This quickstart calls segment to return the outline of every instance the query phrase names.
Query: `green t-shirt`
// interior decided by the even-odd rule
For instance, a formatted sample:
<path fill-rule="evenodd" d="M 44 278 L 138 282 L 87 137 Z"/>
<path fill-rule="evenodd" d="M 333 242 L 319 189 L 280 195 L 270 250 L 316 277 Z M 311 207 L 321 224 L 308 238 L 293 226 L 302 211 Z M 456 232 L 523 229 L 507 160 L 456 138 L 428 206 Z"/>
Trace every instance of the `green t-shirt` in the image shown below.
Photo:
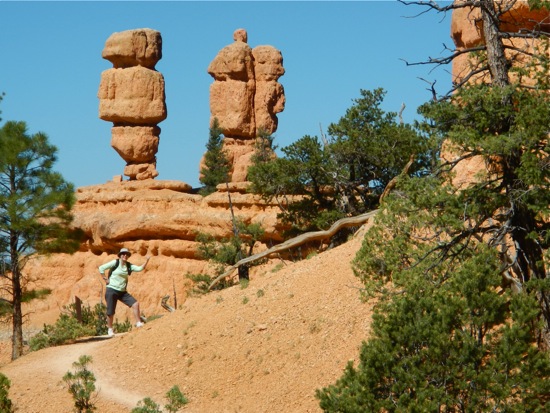
<path fill-rule="evenodd" d="M 120 261 L 118 266 L 111 274 L 110 272 L 108 287 L 122 292 L 126 291 L 129 276 L 127 266 Z M 113 260 L 98 267 L 100 274 L 104 275 L 105 271 L 114 267 L 116 263 L 116 259 Z M 139 266 L 131 264 L 131 272 L 139 272 L 143 270 L 143 266 Z"/>

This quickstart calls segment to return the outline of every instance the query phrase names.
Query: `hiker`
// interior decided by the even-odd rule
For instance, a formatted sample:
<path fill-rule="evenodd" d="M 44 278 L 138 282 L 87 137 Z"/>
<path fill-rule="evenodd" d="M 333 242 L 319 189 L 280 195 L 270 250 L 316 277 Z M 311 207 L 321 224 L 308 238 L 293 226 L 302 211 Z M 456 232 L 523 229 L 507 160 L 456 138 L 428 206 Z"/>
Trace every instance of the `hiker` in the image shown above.
<path fill-rule="evenodd" d="M 118 254 L 119 258 L 99 266 L 99 271 L 107 286 L 105 296 L 107 307 L 107 314 L 108 334 L 110 337 L 114 336 L 113 327 L 113 322 L 117 301 L 120 301 L 132 309 L 135 320 L 135 327 L 143 327 L 143 323 L 140 316 L 139 304 L 137 300 L 130 294 L 126 290 L 128 282 L 128 278 L 132 272 L 139 272 L 144 270 L 150 258 L 148 254 L 144 264 L 140 266 L 134 265 L 127 261 L 131 254 L 128 249 L 122 248 Z M 104 275 L 106 270 L 110 270 L 108 277 Z"/>

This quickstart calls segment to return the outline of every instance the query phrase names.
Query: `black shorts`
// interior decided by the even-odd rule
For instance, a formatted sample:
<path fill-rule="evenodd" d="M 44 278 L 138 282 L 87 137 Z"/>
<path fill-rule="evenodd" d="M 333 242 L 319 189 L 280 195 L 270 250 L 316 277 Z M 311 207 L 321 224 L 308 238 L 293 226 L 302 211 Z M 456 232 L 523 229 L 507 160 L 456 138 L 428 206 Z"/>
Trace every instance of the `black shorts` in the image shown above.
<path fill-rule="evenodd" d="M 107 305 L 107 315 L 111 316 L 115 314 L 116 306 L 118 301 L 122 302 L 129 307 L 133 306 L 137 301 L 132 295 L 125 291 L 124 292 L 120 291 L 107 287 L 106 290 L 105 297 Z"/>

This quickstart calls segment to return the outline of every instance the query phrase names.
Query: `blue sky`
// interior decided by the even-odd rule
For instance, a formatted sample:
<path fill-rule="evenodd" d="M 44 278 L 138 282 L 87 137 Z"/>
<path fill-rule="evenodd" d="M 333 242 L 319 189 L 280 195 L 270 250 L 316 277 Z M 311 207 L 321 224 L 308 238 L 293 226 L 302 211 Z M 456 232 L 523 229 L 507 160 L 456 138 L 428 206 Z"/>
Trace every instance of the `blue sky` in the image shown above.
<path fill-rule="evenodd" d="M 383 109 L 398 112 L 402 103 L 406 104 L 404 119 L 409 122 L 416 118 L 416 107 L 431 98 L 427 83 L 419 78 L 435 81 L 438 91 L 444 94 L 450 87 L 450 66 L 436 70 L 430 65 L 407 66 L 404 61 L 415 62 L 445 55 L 444 44 L 451 48 L 450 17 L 431 12 L 417 16 L 421 9 L 394 1 L 241 1 L 136 1 L 78 1 L 0 1 L 0 91 L 6 94 L 0 105 L 2 124 L 9 120 L 26 121 L 30 133 L 45 132 L 58 150 L 58 161 L 54 168 L 77 187 L 104 183 L 123 173 L 125 163 L 110 145 L 111 123 L 99 119 L 97 94 L 101 72 L 113 66 L 100 56 L 106 40 L 114 32 L 140 28 L 150 28 L 160 31 L 163 41 L 163 56 L 156 68 L 165 78 L 168 118 L 159 124 L 162 130 L 157 158 L 158 179 L 183 181 L 195 187 L 199 186 L 199 162 L 205 150 L 209 129 L 209 88 L 214 80 L 206 71 L 209 64 L 223 47 L 233 42 L 233 31 L 238 28 L 247 29 L 249 46 L 270 45 L 282 51 L 286 73 L 278 80 L 285 88 L 286 108 L 278 115 L 279 126 L 275 134 L 275 144 L 281 147 L 287 146 L 305 135 L 320 135 L 321 128 L 325 133 L 329 124 L 337 122 L 360 95 L 360 89 L 370 90 L 381 87 L 387 91 Z"/>

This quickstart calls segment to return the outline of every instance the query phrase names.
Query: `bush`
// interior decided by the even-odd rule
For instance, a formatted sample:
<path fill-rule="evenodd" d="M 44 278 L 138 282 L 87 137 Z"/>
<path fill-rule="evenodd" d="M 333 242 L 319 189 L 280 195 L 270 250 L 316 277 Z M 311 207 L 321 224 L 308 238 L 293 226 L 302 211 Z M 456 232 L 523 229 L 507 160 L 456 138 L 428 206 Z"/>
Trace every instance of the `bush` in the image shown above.
<path fill-rule="evenodd" d="M 165 405 L 165 409 L 172 413 L 176 412 L 182 407 L 188 403 L 188 400 L 183 393 L 182 393 L 177 385 L 175 385 L 166 393 L 166 397 L 168 400 L 168 404 Z"/>
<path fill-rule="evenodd" d="M 131 413 L 162 413 L 162 410 L 160 410 L 160 406 L 150 398 L 148 397 L 138 402 L 138 406 L 133 409 L 132 409 Z"/>
<path fill-rule="evenodd" d="M 187 278 L 193 282 L 193 287 L 190 293 L 199 294 L 205 294 L 209 292 L 209 286 L 211 282 L 212 282 L 214 278 L 206 274 L 187 274 Z"/>
<path fill-rule="evenodd" d="M 171 413 L 175 413 L 188 403 L 188 399 L 182 393 L 177 385 L 175 385 L 166 393 L 166 397 L 168 402 L 164 407 L 167 411 Z M 148 397 L 138 402 L 138 406 L 136 408 L 132 409 L 131 413 L 163 413 L 159 405 L 150 398 Z"/>
<path fill-rule="evenodd" d="M 9 391 L 11 384 L 10 380 L 4 375 L 0 372 L 0 412 L 7 413 L 11 413 L 15 411 L 12 405 L 12 403 L 8 396 Z"/>
<path fill-rule="evenodd" d="M 29 340 L 29 347 L 31 351 L 36 351 L 48 347 L 61 345 L 75 340 L 81 337 L 103 335 L 107 334 L 106 308 L 104 304 L 99 303 L 92 309 L 89 305 L 81 307 L 81 323 L 77 318 L 76 306 L 74 303 L 67 306 L 63 307 L 63 311 L 54 325 L 44 325 L 44 329 Z M 126 332 L 131 330 L 131 323 L 127 319 L 121 323 L 116 320 L 113 326 L 116 332 Z"/>
<path fill-rule="evenodd" d="M 49 325 L 45 325 L 42 331 L 29 340 L 29 346 L 31 351 L 35 351 L 44 348 L 52 346 L 57 346 L 74 340 L 80 337 L 95 335 L 95 328 L 79 323 L 77 319 L 65 314 L 61 314 L 59 318 L 53 326 Z"/>
<path fill-rule="evenodd" d="M 93 395 L 96 389 L 95 384 L 96 379 L 93 373 L 88 369 L 88 365 L 92 360 L 91 356 L 81 355 L 78 362 L 74 362 L 73 365 L 76 371 L 74 372 L 67 372 L 63 378 L 63 380 L 68 386 L 69 393 L 73 396 L 74 402 L 75 412 L 80 413 L 90 413 L 97 410 L 92 401 Z"/>

